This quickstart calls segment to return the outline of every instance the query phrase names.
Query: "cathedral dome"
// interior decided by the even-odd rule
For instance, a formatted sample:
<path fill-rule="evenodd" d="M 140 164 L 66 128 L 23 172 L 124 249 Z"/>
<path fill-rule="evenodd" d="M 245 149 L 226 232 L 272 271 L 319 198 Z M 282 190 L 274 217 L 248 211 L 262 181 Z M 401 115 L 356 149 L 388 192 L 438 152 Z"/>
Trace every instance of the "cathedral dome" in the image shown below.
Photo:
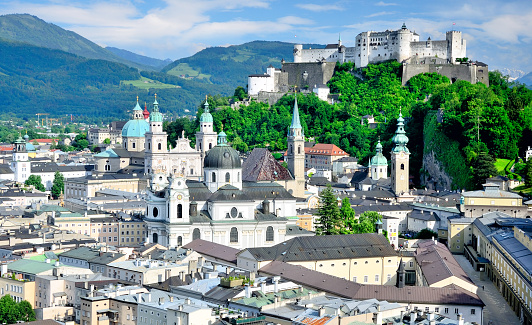
<path fill-rule="evenodd" d="M 128 121 L 124 126 L 121 133 L 122 137 L 144 137 L 145 133 L 149 131 L 149 123 L 145 121 L 143 114 L 143 110 L 140 108 L 137 97 L 137 102 L 135 107 L 133 110 L 133 119 Z"/>
<path fill-rule="evenodd" d="M 241 168 L 241 162 L 240 157 L 237 151 L 227 144 L 226 138 L 226 134 L 222 131 L 218 137 L 218 145 L 208 151 L 204 159 L 204 168 L 221 169 L 234 169 Z"/>
<path fill-rule="evenodd" d="M 209 105 L 206 96 L 204 107 L 204 113 L 201 114 L 199 123 L 213 123 L 213 118 L 209 111 Z"/>
<path fill-rule="evenodd" d="M 376 150 L 377 154 L 371 158 L 370 163 L 373 166 L 382 166 L 387 165 L 387 161 L 386 157 L 382 154 L 382 145 L 379 139 L 377 146 L 376 145 Z"/>
<path fill-rule="evenodd" d="M 129 121 L 124 125 L 124 126 L 122 130 L 122 137 L 144 137 L 145 133 L 149 131 L 149 123 L 147 122 L 143 119 L 134 119 Z"/>

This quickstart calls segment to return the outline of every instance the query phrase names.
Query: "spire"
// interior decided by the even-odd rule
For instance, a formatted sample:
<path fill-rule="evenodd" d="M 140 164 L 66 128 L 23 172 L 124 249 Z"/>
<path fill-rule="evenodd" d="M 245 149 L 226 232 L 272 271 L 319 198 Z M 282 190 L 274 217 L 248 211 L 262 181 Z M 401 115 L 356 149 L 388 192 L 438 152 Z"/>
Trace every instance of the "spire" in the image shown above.
<path fill-rule="evenodd" d="M 209 111 L 208 97 L 207 95 L 205 96 L 204 111 L 200 117 L 200 123 L 213 123 L 213 118 Z"/>
<path fill-rule="evenodd" d="M 159 111 L 159 109 L 157 99 L 157 94 L 155 94 L 155 99 L 153 105 L 153 110 L 151 114 L 150 115 L 150 121 L 153 122 L 162 122 L 163 118 L 162 114 Z"/>
<path fill-rule="evenodd" d="M 139 104 L 138 99 L 139 97 L 137 96 L 136 106 L 134 107 L 134 111 L 138 111 L 138 110 L 142 111 L 142 110 Z"/>
<path fill-rule="evenodd" d="M 297 101 L 297 95 L 296 93 L 295 99 L 293 111 L 293 115 L 291 124 L 290 129 L 302 129 L 302 127 L 300 121 L 298 106 Z"/>
<path fill-rule="evenodd" d="M 209 113 L 209 106 L 208 99 L 208 95 L 206 95 L 205 98 L 204 111 L 205 113 Z"/>
<path fill-rule="evenodd" d="M 405 144 L 407 144 L 409 140 L 404 129 L 404 119 L 403 119 L 401 110 L 400 108 L 399 118 L 398 116 L 397 123 L 397 129 L 393 138 L 392 137 L 392 141 L 395 145 L 395 146 L 392 151 L 397 153 L 398 152 L 402 152 L 409 153 L 409 151 Z"/>
<path fill-rule="evenodd" d="M 158 106 L 157 98 L 157 94 L 155 93 L 154 95 L 155 99 L 153 104 L 154 106 L 157 105 Z"/>
<path fill-rule="evenodd" d="M 144 119 L 148 119 L 150 115 L 149 111 L 147 109 L 147 105 L 145 101 L 145 105 L 143 113 Z"/>

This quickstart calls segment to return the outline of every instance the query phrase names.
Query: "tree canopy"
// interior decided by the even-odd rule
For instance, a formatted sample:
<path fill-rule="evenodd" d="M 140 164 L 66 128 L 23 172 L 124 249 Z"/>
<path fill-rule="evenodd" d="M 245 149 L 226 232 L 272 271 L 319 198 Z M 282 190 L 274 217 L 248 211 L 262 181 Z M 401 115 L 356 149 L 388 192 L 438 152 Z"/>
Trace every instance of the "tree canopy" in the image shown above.
<path fill-rule="evenodd" d="M 18 321 L 22 321 L 27 322 L 36 320 L 35 313 L 31 305 L 28 301 L 24 300 L 17 303 L 9 294 L 5 294 L 0 300 L 0 322 L 6 324 L 13 324 Z"/>
<path fill-rule="evenodd" d="M 42 180 L 41 176 L 37 175 L 30 175 L 24 184 L 28 186 L 34 186 L 35 188 L 36 189 L 42 192 L 46 191 L 46 189 L 42 182 Z"/>

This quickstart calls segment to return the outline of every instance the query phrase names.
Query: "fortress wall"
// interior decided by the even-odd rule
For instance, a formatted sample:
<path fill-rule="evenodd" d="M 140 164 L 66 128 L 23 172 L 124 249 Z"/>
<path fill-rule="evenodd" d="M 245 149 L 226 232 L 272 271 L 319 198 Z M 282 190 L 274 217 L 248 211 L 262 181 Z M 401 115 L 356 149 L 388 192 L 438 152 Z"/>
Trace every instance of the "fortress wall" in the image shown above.
<path fill-rule="evenodd" d="M 481 82 L 488 86 L 489 86 L 488 70 L 488 66 L 480 66 L 468 64 L 455 65 L 451 64 L 405 64 L 403 67 L 403 71 L 402 84 L 405 86 L 409 79 L 420 73 L 437 73 L 446 76 L 452 82 L 459 80 L 464 80 L 472 83 Z"/>
<path fill-rule="evenodd" d="M 316 62 L 321 61 L 322 57 L 328 60 L 332 59 L 336 60 L 337 59 L 333 56 L 338 53 L 336 48 L 333 49 L 306 49 L 302 50 L 301 55 L 301 62 Z"/>
<path fill-rule="evenodd" d="M 447 45 L 447 41 L 424 41 L 422 42 L 414 42 L 410 44 L 411 52 L 412 57 L 416 56 L 425 57 L 432 57 L 436 56 L 440 58 L 445 58 L 446 60 L 449 56 Z"/>
<path fill-rule="evenodd" d="M 279 71 L 276 71 L 275 75 L 274 86 L 274 90 L 272 91 L 279 92 L 287 92 L 289 83 L 288 82 L 288 73 Z"/>
<path fill-rule="evenodd" d="M 283 63 L 282 71 L 288 73 L 288 84 L 292 86 L 295 85 L 301 89 L 307 86 L 311 89 L 316 85 L 321 84 L 325 84 L 329 81 L 333 74 L 336 63 L 334 62 L 327 62 L 319 63 Z M 304 80 L 303 75 L 306 70 L 308 74 L 307 80 Z"/>

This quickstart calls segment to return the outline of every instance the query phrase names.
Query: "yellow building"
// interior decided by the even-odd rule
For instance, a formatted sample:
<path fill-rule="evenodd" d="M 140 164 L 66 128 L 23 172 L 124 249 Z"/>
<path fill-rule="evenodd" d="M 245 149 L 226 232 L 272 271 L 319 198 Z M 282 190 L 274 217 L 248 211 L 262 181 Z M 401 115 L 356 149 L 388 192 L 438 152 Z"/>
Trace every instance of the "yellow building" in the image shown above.
<path fill-rule="evenodd" d="M 145 222 L 141 219 L 131 217 L 127 218 L 120 219 L 118 223 L 119 231 L 119 246 L 132 246 L 137 247 L 143 244 L 147 236 L 146 231 L 146 226 Z"/>
<path fill-rule="evenodd" d="M 460 205 L 460 210 L 465 217 L 476 218 L 488 212 L 499 211 L 507 214 L 513 217 L 524 217 L 527 213 L 527 207 L 522 205 L 522 197 L 516 193 L 500 190 L 499 184 L 489 183 L 485 183 L 482 190 L 463 192 L 462 195 Z"/>
<path fill-rule="evenodd" d="M 369 234 L 361 234 L 326 236 L 297 237 L 271 247 L 248 248 L 237 254 L 237 266 L 255 272 L 275 260 L 302 266 L 308 269 L 317 271 L 360 283 L 386 285 L 396 285 L 396 274 L 401 258 L 406 272 L 411 273 L 415 272 L 415 261 L 414 256 L 400 256 L 391 246 L 387 239 L 380 234 L 371 233 Z"/>
<path fill-rule="evenodd" d="M 472 245 L 472 236 L 473 232 L 472 228 L 472 224 L 476 218 L 448 218 L 447 243 L 449 249 L 452 253 L 463 254 L 466 245 Z"/>
<path fill-rule="evenodd" d="M 0 298 L 8 294 L 17 302 L 24 300 L 28 301 L 31 305 L 35 307 L 35 281 L 31 281 L 23 279 L 21 275 L 17 275 L 13 279 L 10 274 L 4 274 L 0 279 Z"/>
<path fill-rule="evenodd" d="M 110 321 L 110 317 L 111 313 L 109 313 L 110 307 L 110 303 L 108 298 L 101 296 L 95 297 L 81 297 L 80 325 L 107 325 L 114 324 L 114 319 Z"/>

